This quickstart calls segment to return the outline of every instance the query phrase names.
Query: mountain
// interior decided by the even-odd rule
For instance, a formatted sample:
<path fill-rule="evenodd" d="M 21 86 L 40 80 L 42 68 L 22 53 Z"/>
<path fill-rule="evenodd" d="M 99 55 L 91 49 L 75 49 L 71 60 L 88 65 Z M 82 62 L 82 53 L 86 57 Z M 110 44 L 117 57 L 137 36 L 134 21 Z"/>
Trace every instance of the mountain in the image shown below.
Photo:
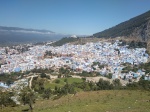
<path fill-rule="evenodd" d="M 41 34 L 45 33 L 50 34 L 50 33 L 54 33 L 54 32 L 47 30 L 42 30 L 32 29 L 28 29 L 16 27 L 12 27 L 0 26 L 0 31 L 13 31 L 25 33 L 41 33 Z"/>
<path fill-rule="evenodd" d="M 111 28 L 104 30 L 104 31 L 93 34 L 94 37 L 102 38 L 103 37 L 113 37 L 111 38 L 116 37 L 123 36 L 127 37 L 131 37 L 140 39 L 146 41 L 149 39 L 150 39 L 150 11 L 149 11 L 145 13 L 133 18 L 129 20 L 119 24 Z"/>
<path fill-rule="evenodd" d="M 33 43 L 37 42 L 50 41 L 55 41 L 61 39 L 62 37 L 69 36 L 65 34 L 65 35 L 57 33 L 47 30 L 30 29 L 29 29 L 14 27 L 12 27 L 0 26 L 0 44 L 1 46 L 10 45 L 18 44 L 23 43 L 33 42 Z"/>

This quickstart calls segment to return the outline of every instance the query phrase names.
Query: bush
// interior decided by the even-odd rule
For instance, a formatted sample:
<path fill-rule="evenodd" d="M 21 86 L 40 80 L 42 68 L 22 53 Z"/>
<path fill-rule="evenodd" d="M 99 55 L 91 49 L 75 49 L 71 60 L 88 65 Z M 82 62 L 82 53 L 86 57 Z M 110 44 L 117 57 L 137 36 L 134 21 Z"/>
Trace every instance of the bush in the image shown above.
<path fill-rule="evenodd" d="M 110 79 L 112 78 L 112 73 L 109 73 L 109 74 L 105 76 Z"/>
<path fill-rule="evenodd" d="M 61 80 L 57 79 L 56 78 L 55 83 L 60 83 L 60 81 Z"/>
<path fill-rule="evenodd" d="M 109 90 L 113 89 L 113 85 L 108 81 L 106 81 L 102 79 L 100 79 L 99 82 L 96 83 L 97 87 L 98 85 L 98 90 Z"/>
<path fill-rule="evenodd" d="M 83 82 L 87 81 L 86 80 L 86 78 L 82 78 Z"/>
<path fill-rule="evenodd" d="M 59 73 L 58 78 L 61 78 L 61 74 L 60 75 Z"/>
<path fill-rule="evenodd" d="M 66 79 L 65 77 L 64 82 L 68 82 L 67 77 Z"/>
<path fill-rule="evenodd" d="M 47 77 L 45 73 L 41 73 L 40 76 L 42 78 L 46 78 Z"/>
<path fill-rule="evenodd" d="M 121 84 L 119 79 L 114 79 L 113 82 L 112 82 L 115 88 L 116 89 L 120 89 L 122 85 Z"/>
<path fill-rule="evenodd" d="M 51 78 L 48 74 L 46 77 L 47 79 L 51 79 Z"/>

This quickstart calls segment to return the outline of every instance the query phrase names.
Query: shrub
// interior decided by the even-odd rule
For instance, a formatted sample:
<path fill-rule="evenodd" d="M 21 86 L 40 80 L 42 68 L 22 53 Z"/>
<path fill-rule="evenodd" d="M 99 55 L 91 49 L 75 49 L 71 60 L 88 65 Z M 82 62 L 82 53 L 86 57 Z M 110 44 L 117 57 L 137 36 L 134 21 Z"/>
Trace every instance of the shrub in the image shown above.
<path fill-rule="evenodd" d="M 64 80 L 64 82 L 67 82 L 68 81 L 66 77 Z"/>
<path fill-rule="evenodd" d="M 61 80 L 57 79 L 56 78 L 55 83 L 60 83 L 60 81 Z"/>
<path fill-rule="evenodd" d="M 41 73 L 40 76 L 42 78 L 46 78 L 46 74 L 45 73 Z"/>

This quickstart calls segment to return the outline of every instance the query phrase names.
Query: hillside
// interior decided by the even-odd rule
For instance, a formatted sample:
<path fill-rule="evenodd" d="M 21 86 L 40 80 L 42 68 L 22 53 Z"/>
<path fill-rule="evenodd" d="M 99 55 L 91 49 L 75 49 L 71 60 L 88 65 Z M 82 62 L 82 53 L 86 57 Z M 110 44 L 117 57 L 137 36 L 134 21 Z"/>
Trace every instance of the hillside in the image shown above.
<path fill-rule="evenodd" d="M 150 37 L 150 11 L 149 11 L 145 13 L 133 18 L 129 20 L 119 24 L 111 28 L 104 30 L 104 31 L 93 34 L 93 36 L 100 38 L 105 37 L 114 37 L 123 36 L 127 37 L 125 36 L 129 37 L 129 36 L 131 37 L 140 39 L 145 41 L 149 39 Z"/>
<path fill-rule="evenodd" d="M 61 97 L 60 99 L 52 100 L 53 99 L 45 100 L 37 100 L 34 106 L 33 112 L 149 112 L 150 110 L 149 101 L 150 97 L 150 93 L 148 91 L 132 90 L 104 90 L 103 91 L 85 92 L 80 92 L 74 95 L 70 94 L 66 96 Z M 20 111 L 24 109 L 24 110 L 28 109 L 28 106 L 26 105 L 27 106 L 10 107 L 6 107 L 1 111 L 6 112 L 22 112 Z"/>
<path fill-rule="evenodd" d="M 61 46 L 68 43 L 77 41 L 78 40 L 80 39 L 78 38 L 70 38 L 66 37 L 64 38 L 63 38 L 51 44 L 53 46 Z"/>
<path fill-rule="evenodd" d="M 66 37 L 64 38 L 63 38 L 51 44 L 53 46 L 60 46 L 65 44 L 68 43 L 77 45 L 78 44 L 82 45 L 87 43 L 90 42 L 95 42 L 93 43 L 100 41 L 107 41 L 105 39 L 101 38 L 85 37 L 71 38 Z M 108 39 L 107 40 L 108 42 Z"/>

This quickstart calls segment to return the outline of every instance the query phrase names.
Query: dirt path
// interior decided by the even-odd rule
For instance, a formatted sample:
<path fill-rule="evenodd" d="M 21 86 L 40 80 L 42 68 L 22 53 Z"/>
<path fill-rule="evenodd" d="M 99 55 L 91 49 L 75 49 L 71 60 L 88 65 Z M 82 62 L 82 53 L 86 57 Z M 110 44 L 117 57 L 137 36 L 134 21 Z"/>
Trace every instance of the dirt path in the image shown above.
<path fill-rule="evenodd" d="M 31 78 L 29 82 L 29 88 L 32 89 L 31 86 L 32 88 L 32 81 L 34 77 L 38 77 L 38 75 L 34 75 L 36 74 L 33 75 L 26 78 Z"/>

